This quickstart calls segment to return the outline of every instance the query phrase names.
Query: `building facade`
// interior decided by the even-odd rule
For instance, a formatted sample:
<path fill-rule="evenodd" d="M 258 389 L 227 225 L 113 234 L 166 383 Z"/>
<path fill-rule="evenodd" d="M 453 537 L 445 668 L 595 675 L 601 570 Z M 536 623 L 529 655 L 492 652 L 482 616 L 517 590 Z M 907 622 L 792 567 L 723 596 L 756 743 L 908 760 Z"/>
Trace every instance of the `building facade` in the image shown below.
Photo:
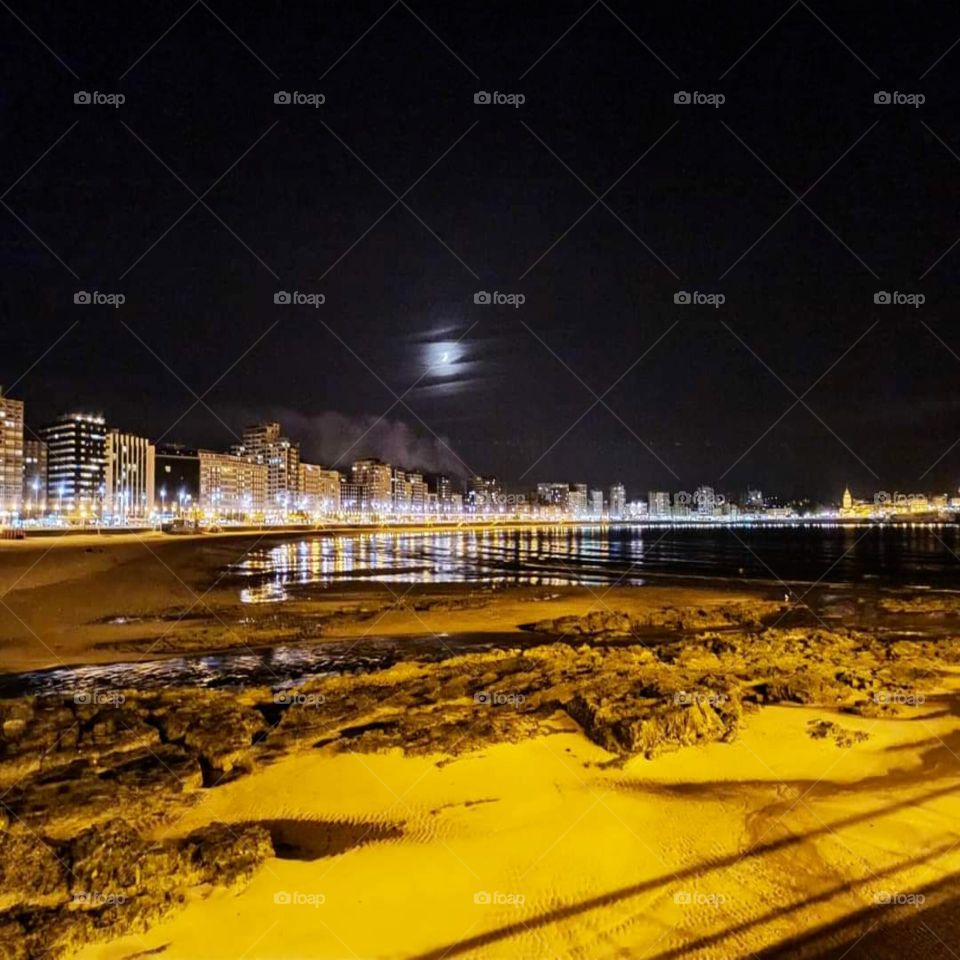
<path fill-rule="evenodd" d="M 110 515 L 115 522 L 146 521 L 154 511 L 155 467 L 155 446 L 146 438 L 124 433 L 114 428 L 107 431 L 105 447 L 104 513 Z"/>
<path fill-rule="evenodd" d="M 351 469 L 351 482 L 359 486 L 359 509 L 377 512 L 385 512 L 391 509 L 393 502 L 393 480 L 391 466 L 376 459 L 367 458 L 353 462 Z"/>
<path fill-rule="evenodd" d="M 253 462 L 267 466 L 267 510 L 291 510 L 296 508 L 298 498 L 300 475 L 300 453 L 299 444 L 282 435 L 280 423 L 267 422 L 247 427 L 244 431 L 242 454 Z"/>
<path fill-rule="evenodd" d="M 609 515 L 611 519 L 623 519 L 626 512 L 626 496 L 624 484 L 617 483 L 610 487 L 609 492 Z"/>
<path fill-rule="evenodd" d="M 24 465 L 24 403 L 5 396 L 0 387 L 0 517 L 19 514 L 22 508 Z"/>
<path fill-rule="evenodd" d="M 266 512 L 268 500 L 268 466 L 234 454 L 200 450 L 198 454 L 199 468 L 199 508 L 208 519 L 240 519 Z"/>
<path fill-rule="evenodd" d="M 60 515 L 75 518 L 93 518 L 101 515 L 104 497 L 106 428 L 103 416 L 71 412 L 39 430 L 41 439 L 47 444 L 47 499 L 49 507 Z"/>
<path fill-rule="evenodd" d="M 298 508 L 303 511 L 314 514 L 319 513 L 330 514 L 340 512 L 341 476 L 337 470 L 324 468 L 318 465 L 300 462 L 300 468 Z"/>
<path fill-rule="evenodd" d="M 482 476 L 478 475 L 469 479 L 466 486 L 466 505 L 476 511 L 488 511 L 495 508 L 501 496 L 501 488 L 497 478 L 493 476 Z"/>
<path fill-rule="evenodd" d="M 24 439 L 23 496 L 23 513 L 35 517 L 44 515 L 47 510 L 47 446 L 43 441 L 34 439 Z"/>
<path fill-rule="evenodd" d="M 664 517 L 671 515 L 671 494 L 667 491 L 649 491 L 648 496 L 648 512 L 649 516 Z"/>

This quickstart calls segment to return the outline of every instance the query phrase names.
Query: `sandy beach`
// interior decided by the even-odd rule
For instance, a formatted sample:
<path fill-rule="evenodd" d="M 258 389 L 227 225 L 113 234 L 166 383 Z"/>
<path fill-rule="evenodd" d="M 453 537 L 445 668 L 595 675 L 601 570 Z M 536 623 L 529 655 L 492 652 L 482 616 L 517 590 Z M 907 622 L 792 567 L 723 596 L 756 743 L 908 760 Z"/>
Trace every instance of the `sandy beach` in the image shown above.
<path fill-rule="evenodd" d="M 864 933 L 852 956 L 905 956 L 907 943 L 868 933 L 898 922 L 910 926 L 909 949 L 939 957 L 937 938 L 957 933 L 956 921 L 924 931 L 920 907 L 884 902 L 930 889 L 928 907 L 954 895 L 941 887 L 960 867 L 957 782 L 943 756 L 960 735 L 953 699 L 933 702 L 913 720 L 847 720 L 845 725 L 870 734 L 870 742 L 850 751 L 806 735 L 807 722 L 825 715 L 819 709 L 771 707 L 754 717 L 736 743 L 693 747 L 653 761 L 638 759 L 610 768 L 610 756 L 558 721 L 556 734 L 467 754 L 448 764 L 440 757 L 407 758 L 391 755 L 298 756 L 211 794 L 174 827 L 183 833 L 209 822 L 295 822 L 308 848 L 310 836 L 350 825 L 369 836 L 360 847 L 332 857 L 271 859 L 247 887 L 192 903 L 179 915 L 145 934 L 81 952 L 80 957 L 116 960 L 156 950 L 169 957 L 659 957 L 743 957 L 779 946 L 780 956 L 840 956 Z M 397 827 L 402 836 L 376 840 L 379 827 Z"/>
<path fill-rule="evenodd" d="M 377 665 L 320 675 L 279 689 L 268 676 L 252 687 L 89 686 L 75 670 L 49 696 L 0 699 L 0 824 L 10 854 L 0 869 L 0 956 L 7 958 L 284 958 L 797 957 L 949 957 L 956 939 L 960 828 L 960 607 L 944 596 L 882 598 L 859 587 L 795 605 L 769 586 L 519 586 L 353 583 L 293 595 L 281 604 L 241 602 L 239 583 L 223 570 L 247 556 L 257 537 L 11 545 L 0 551 L 0 645 L 5 672 L 80 664 L 149 663 L 219 652 L 223 657 L 271 647 L 361 650 L 374 638 L 401 653 Z"/>

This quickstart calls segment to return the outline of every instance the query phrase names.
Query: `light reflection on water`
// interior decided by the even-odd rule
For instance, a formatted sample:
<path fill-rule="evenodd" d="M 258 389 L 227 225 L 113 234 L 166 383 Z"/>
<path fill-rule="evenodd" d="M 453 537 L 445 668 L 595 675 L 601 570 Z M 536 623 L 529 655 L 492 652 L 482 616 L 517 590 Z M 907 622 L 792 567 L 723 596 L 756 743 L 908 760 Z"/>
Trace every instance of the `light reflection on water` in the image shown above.
<path fill-rule="evenodd" d="M 666 577 L 837 583 L 876 580 L 884 584 L 960 588 L 960 538 L 955 524 L 862 527 L 833 525 L 769 528 L 597 526 L 449 531 L 430 533 L 385 532 L 318 537 L 279 544 L 253 553 L 233 570 L 248 580 L 241 589 L 243 602 L 262 603 L 286 600 L 294 589 L 348 582 L 529 584 L 543 586 L 620 584 L 637 586 L 650 576 Z"/>
<path fill-rule="evenodd" d="M 241 589 L 241 599 L 249 603 L 277 602 L 288 598 L 291 585 L 327 586 L 337 582 L 438 583 L 505 583 L 556 586 L 580 583 L 602 584 L 610 578 L 601 564 L 618 555 L 618 541 L 609 539 L 606 527 L 578 529 L 575 537 L 563 530 L 485 531 L 438 532 L 433 534 L 389 533 L 345 535 L 283 543 L 252 554 L 234 568 L 235 572 L 258 580 L 257 584 Z M 639 578 L 625 575 L 624 584 L 639 583 Z"/>

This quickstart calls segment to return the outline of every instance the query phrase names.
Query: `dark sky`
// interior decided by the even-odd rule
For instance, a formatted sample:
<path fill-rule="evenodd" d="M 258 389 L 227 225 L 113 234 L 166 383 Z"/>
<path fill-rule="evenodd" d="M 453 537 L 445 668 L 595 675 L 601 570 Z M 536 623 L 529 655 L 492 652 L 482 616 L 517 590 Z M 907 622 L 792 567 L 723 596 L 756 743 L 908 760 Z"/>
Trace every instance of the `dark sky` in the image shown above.
<path fill-rule="evenodd" d="M 249 418 L 280 414 L 312 458 L 381 454 L 432 468 L 496 473 L 514 484 L 556 479 L 679 490 L 709 481 L 731 492 L 755 483 L 771 493 L 837 498 L 841 489 L 957 490 L 960 473 L 960 325 L 957 321 L 960 209 L 960 12 L 955 3 L 819 3 L 427 2 L 90 4 L 15 0 L 0 13 L 3 142 L 0 151 L 0 380 L 26 401 L 32 427 L 73 406 L 102 410 L 112 424 L 166 439 L 226 447 Z M 120 308 L 72 303 L 77 290 L 124 294 Z M 324 294 L 322 307 L 273 304 L 278 290 Z M 874 305 L 876 291 L 924 294 L 923 306 Z M 524 295 L 521 307 L 473 304 L 478 290 Z M 123 106 L 73 104 L 75 91 L 124 94 Z M 724 294 L 723 306 L 676 305 L 676 291 Z M 674 104 L 675 91 L 724 94 L 723 106 Z M 324 94 L 323 106 L 274 104 L 276 91 Z M 923 106 L 873 103 L 877 90 L 925 95 Z M 523 94 L 521 106 L 473 103 L 480 90 Z"/>

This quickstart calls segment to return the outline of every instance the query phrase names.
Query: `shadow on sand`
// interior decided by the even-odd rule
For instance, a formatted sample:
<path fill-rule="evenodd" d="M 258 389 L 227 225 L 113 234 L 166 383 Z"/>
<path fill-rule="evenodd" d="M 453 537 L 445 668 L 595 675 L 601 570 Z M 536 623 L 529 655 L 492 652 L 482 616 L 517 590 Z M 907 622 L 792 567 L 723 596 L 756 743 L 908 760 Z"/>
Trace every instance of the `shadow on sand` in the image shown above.
<path fill-rule="evenodd" d="M 859 909 L 840 919 L 757 952 L 746 951 L 735 942 L 740 934 L 845 894 L 849 894 L 959 849 L 960 841 L 954 835 L 941 844 L 871 873 L 865 879 L 846 881 L 718 931 L 693 938 L 678 947 L 650 955 L 651 960 L 673 960 L 699 952 L 700 956 L 720 957 L 756 956 L 802 960 L 921 957 L 925 960 L 959 960 L 960 951 L 960 871 L 916 890 L 900 890 L 891 882 L 895 896 L 914 896 L 910 902 L 877 904 Z M 945 781 L 941 785 L 833 822 L 802 834 L 792 833 L 733 854 L 699 863 L 578 902 L 562 906 L 423 952 L 411 960 L 438 960 L 492 947 L 512 937 L 591 913 L 643 894 L 667 891 L 673 885 L 772 854 L 826 835 L 960 792 L 960 729 L 944 739 L 931 738 L 917 768 L 863 779 L 850 784 L 787 781 L 787 785 L 811 791 L 808 795 L 822 798 L 852 792 L 879 792 Z M 732 787 L 771 787 L 771 781 L 678 784 L 665 787 L 622 781 L 619 788 L 694 797 L 718 797 Z M 960 698 L 950 698 L 949 711 L 960 715 Z M 864 902 L 869 898 L 866 890 L 861 891 Z"/>

